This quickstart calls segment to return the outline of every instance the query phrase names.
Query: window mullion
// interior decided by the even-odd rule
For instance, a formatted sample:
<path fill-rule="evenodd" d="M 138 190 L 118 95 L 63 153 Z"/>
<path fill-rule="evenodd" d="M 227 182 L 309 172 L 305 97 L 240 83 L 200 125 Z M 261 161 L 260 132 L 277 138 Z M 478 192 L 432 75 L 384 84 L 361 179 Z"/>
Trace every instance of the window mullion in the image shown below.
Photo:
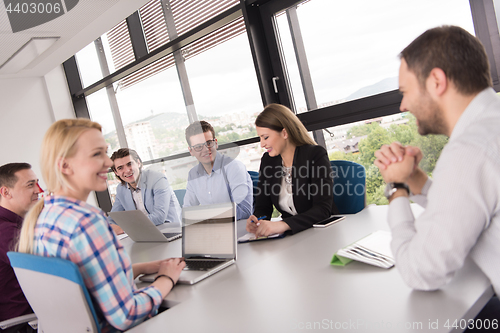
<path fill-rule="evenodd" d="M 192 123 L 198 120 L 198 119 L 191 90 L 183 56 L 182 55 L 181 51 L 183 50 L 179 49 L 173 52 L 174 58 L 185 103 L 188 116 L 189 122 Z M 169 0 L 161 0 L 163 12 L 165 19 L 167 27 L 167 32 L 170 40 L 174 40 L 178 37 L 173 14 L 171 8 Z"/>
<path fill-rule="evenodd" d="M 71 95 L 76 117 L 81 118 L 85 118 L 90 119 L 90 116 L 87 105 L 86 100 L 83 95 L 79 96 L 75 94 L 82 89 L 82 84 L 75 55 L 71 57 L 63 63 L 63 64 L 69 89 Z"/>
<path fill-rule="evenodd" d="M 120 148 L 127 148 L 128 146 L 124 129 L 114 89 L 113 84 L 108 84 L 106 88 L 107 95 L 114 121 Z M 104 78 L 110 74 L 110 73 L 103 46 L 102 41 L 100 36 L 94 42 L 99 61 L 100 67 Z"/>
<path fill-rule="evenodd" d="M 306 54 L 299 23 L 297 13 L 297 7 L 293 6 L 286 11 L 294 50 L 297 61 L 299 72 L 308 110 L 314 110 L 318 108 L 311 77 Z M 326 144 L 322 130 L 317 130 L 313 132 L 315 141 L 320 145 L 326 148 Z"/>
<path fill-rule="evenodd" d="M 500 38 L 497 20 L 495 13 L 494 5 L 492 0 L 470 0 L 471 9 L 476 36 L 480 39 L 485 48 L 490 64 L 490 69 L 494 87 L 497 92 L 500 91 L 500 62 L 496 59 L 500 59 Z"/>

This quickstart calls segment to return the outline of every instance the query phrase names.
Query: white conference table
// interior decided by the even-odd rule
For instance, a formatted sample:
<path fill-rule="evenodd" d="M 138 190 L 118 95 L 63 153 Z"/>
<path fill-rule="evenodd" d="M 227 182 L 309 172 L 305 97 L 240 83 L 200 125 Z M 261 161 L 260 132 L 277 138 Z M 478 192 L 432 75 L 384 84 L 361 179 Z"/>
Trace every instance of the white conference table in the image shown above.
<path fill-rule="evenodd" d="M 388 270 L 357 262 L 352 262 L 344 267 L 330 266 L 330 261 L 335 251 L 377 230 L 389 230 L 386 220 L 388 206 L 368 206 L 363 211 L 327 228 L 312 228 L 297 234 L 280 239 L 239 244 L 237 263 L 192 286 L 177 285 L 166 298 L 165 303 L 169 309 L 133 328 L 127 332 L 281 332 L 308 331 L 375 332 L 445 332 L 462 330 L 451 327 L 455 321 L 473 319 L 494 293 L 487 277 L 469 259 L 448 285 L 437 291 L 415 291 L 408 287 L 403 281 L 395 267 Z M 135 243 L 126 237 L 122 241 L 133 263 L 181 256 L 181 239 L 168 243 Z M 245 233 L 245 221 L 238 221 L 238 237 Z M 412 208 L 417 215 L 423 210 L 414 204 Z"/>

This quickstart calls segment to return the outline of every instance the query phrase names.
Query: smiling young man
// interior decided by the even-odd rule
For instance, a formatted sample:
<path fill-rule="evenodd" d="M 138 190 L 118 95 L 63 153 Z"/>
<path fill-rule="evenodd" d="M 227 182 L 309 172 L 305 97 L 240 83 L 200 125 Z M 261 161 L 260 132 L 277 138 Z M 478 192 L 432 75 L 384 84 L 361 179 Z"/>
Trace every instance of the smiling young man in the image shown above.
<path fill-rule="evenodd" d="M 455 272 L 461 268 L 468 256 L 489 278 L 496 293 L 500 292 L 500 269 L 497 261 L 500 256 L 500 198 L 498 190 L 500 183 L 500 99 L 492 88 L 489 64 L 486 53 L 479 40 L 460 27 L 444 26 L 426 31 L 402 51 L 399 78 L 400 90 L 403 96 L 400 109 L 415 114 L 420 134 L 442 134 L 449 137 L 449 142 L 442 151 L 433 173 L 433 181 L 417 166 L 423 155 L 418 147 L 404 147 L 397 143 L 383 146 L 375 154 L 375 163 L 387 184 L 386 195 L 390 202 L 388 216 L 389 224 L 392 230 L 392 251 L 396 257 L 397 267 L 406 283 L 415 289 L 432 290 L 439 288 L 451 280 Z M 412 200 L 427 208 L 418 218 L 414 218 L 410 205 L 409 195 Z M 489 304 L 496 303 L 498 308 L 498 299 L 493 298 Z M 496 310 L 496 319 L 500 314 L 500 310 Z"/>
<path fill-rule="evenodd" d="M 232 159 L 228 155 L 223 155 L 217 152 L 218 147 L 214 129 L 207 121 L 198 121 L 193 123 L 186 128 L 185 134 L 190 154 L 198 160 L 200 163 L 189 171 L 186 193 L 184 200 L 184 206 L 207 205 L 228 202 L 235 202 L 237 205 L 237 219 L 246 219 L 252 214 L 253 198 L 253 187 L 251 179 L 244 165 L 239 161 Z"/>
<path fill-rule="evenodd" d="M 140 210 L 145 213 L 152 222 L 157 226 L 166 222 L 180 225 L 180 217 L 181 209 L 176 196 L 169 184 L 168 180 L 163 174 L 150 170 L 142 170 L 142 161 L 135 150 L 123 148 L 114 152 L 111 157 L 113 164 L 112 169 L 117 177 L 121 180 L 121 184 L 117 186 L 117 192 L 111 212 L 130 210 Z M 112 224 L 113 229 L 118 235 L 124 232 L 117 224 Z"/>
<path fill-rule="evenodd" d="M 0 321 L 5 320 L 33 312 L 24 295 L 21 289 L 6 253 L 10 251 L 14 250 L 16 240 L 24 218 L 29 209 L 35 204 L 38 199 L 38 194 L 42 192 L 38 184 L 38 180 L 35 174 L 31 169 L 31 165 L 27 163 L 11 163 L 0 166 L 0 296 Z"/>

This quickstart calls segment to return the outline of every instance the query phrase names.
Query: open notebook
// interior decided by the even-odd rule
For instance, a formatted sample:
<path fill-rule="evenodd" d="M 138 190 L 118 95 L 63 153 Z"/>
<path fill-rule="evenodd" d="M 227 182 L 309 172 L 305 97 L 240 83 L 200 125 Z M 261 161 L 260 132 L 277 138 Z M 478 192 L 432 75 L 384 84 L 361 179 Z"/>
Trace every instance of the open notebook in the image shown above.
<path fill-rule="evenodd" d="M 262 240 L 273 239 L 284 238 L 286 234 L 284 233 L 276 234 L 272 234 L 268 236 L 264 236 L 258 237 L 253 233 L 248 233 L 238 238 L 238 243 L 244 243 L 258 241 Z M 282 219 L 280 215 L 279 217 L 271 218 L 271 221 L 275 222 L 276 221 L 282 221 Z M 258 220 L 266 218 L 265 217 L 265 216 L 262 217 Z"/>
<path fill-rule="evenodd" d="M 395 262 L 390 247 L 391 237 L 391 233 L 386 231 L 381 231 L 379 230 L 339 250 L 334 255 L 331 261 L 330 265 L 344 266 L 353 260 L 362 262 L 384 268 L 390 268 L 394 266 Z"/>

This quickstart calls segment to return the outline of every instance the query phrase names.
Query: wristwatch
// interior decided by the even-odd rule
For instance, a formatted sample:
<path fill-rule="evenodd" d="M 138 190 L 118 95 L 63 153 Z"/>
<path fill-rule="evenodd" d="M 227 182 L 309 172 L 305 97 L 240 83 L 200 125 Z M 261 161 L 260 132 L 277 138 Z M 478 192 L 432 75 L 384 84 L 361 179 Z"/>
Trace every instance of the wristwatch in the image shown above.
<path fill-rule="evenodd" d="M 410 190 L 408 185 L 404 183 L 397 183 L 391 182 L 386 185 L 384 192 L 385 197 L 388 199 L 398 190 L 396 189 L 404 189 L 407 191 L 408 195 L 410 194 Z"/>

